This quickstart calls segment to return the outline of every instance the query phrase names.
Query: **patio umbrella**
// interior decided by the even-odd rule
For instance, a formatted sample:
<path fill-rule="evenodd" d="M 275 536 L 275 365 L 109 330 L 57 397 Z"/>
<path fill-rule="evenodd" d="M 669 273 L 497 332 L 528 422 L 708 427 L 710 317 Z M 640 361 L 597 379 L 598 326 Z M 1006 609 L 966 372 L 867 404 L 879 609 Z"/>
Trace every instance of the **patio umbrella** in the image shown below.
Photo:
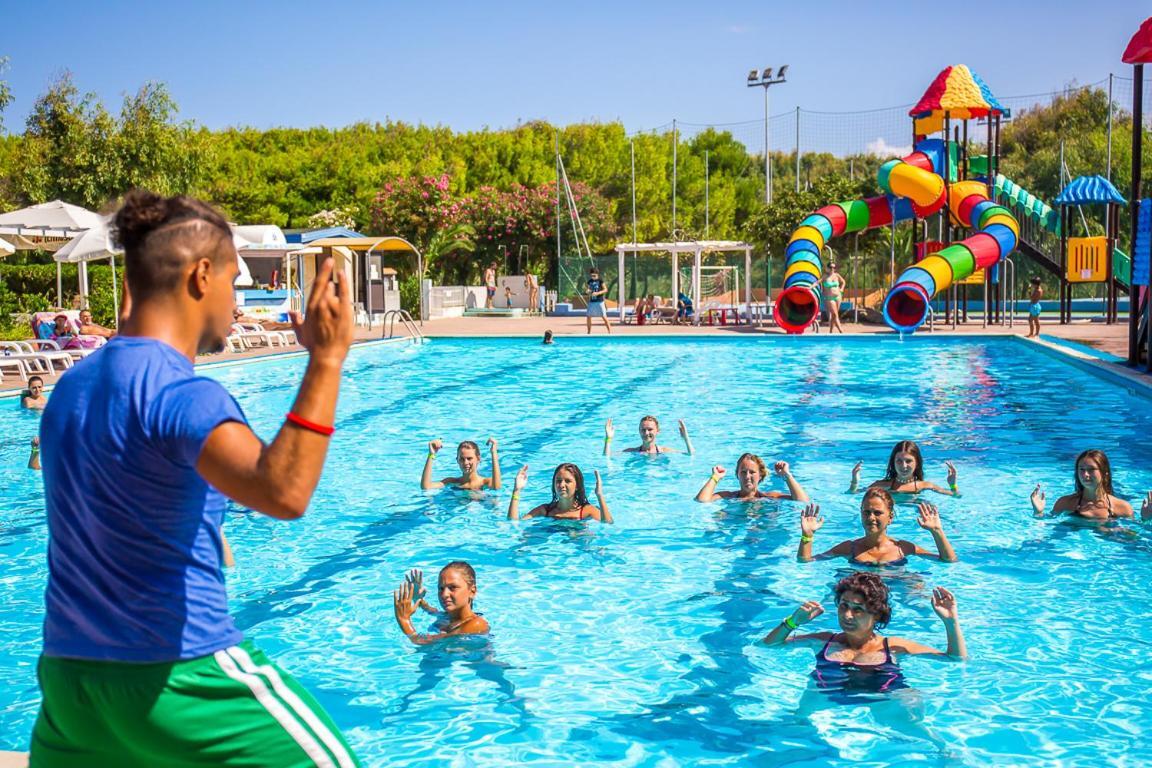
<path fill-rule="evenodd" d="M 0 256 L 10 255 L 15 252 L 15 247 L 0 237 Z"/>
<path fill-rule="evenodd" d="M 19 250 L 39 250 L 56 251 L 77 235 L 88 229 L 100 226 L 105 217 L 81 207 L 56 200 L 0 214 L 0 237 Z M 62 285 L 60 265 L 57 261 L 57 303 L 62 304 Z"/>
<path fill-rule="evenodd" d="M 119 306 L 115 259 L 123 252 L 113 246 L 109 225 L 111 217 L 100 217 L 100 223 L 73 238 L 52 256 L 57 263 L 78 263 L 80 267 L 80 293 L 86 299 L 88 295 L 87 261 L 109 259 L 112 270 L 114 316 L 119 319 Z"/>

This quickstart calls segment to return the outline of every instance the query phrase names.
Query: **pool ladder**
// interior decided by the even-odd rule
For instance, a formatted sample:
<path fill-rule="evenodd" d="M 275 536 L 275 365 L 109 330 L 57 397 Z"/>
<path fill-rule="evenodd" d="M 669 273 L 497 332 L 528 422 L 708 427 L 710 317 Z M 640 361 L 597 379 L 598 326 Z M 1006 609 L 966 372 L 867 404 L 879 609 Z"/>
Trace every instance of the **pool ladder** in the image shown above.
<path fill-rule="evenodd" d="M 408 332 L 409 337 L 417 344 L 425 343 L 425 338 L 407 311 L 402 309 L 394 309 L 386 312 L 382 319 L 382 338 L 388 339 L 395 338 L 395 323 L 398 318 Z"/>

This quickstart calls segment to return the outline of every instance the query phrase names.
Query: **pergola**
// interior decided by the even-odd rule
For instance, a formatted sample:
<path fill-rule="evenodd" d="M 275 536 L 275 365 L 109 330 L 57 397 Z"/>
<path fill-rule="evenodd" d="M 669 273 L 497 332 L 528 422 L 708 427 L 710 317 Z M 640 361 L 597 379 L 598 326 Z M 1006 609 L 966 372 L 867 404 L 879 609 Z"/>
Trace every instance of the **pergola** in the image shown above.
<path fill-rule="evenodd" d="M 387 252 L 409 252 L 415 254 L 417 261 L 417 273 L 423 276 L 423 257 L 419 250 L 406 239 L 396 236 L 381 236 L 379 237 L 336 237 L 317 239 L 308 243 L 308 252 L 320 252 L 325 257 L 329 255 L 333 256 L 337 269 L 350 267 L 351 276 L 354 292 L 358 294 L 367 275 L 371 274 L 369 267 L 369 258 L 373 255 L 380 255 Z M 305 265 L 300 270 L 302 292 L 307 293 L 306 283 L 310 283 L 315 274 L 315 263 L 309 271 Z M 368 314 L 370 328 L 372 315 L 371 292 L 365 285 L 364 290 L 367 301 L 366 309 Z M 421 291 L 420 321 L 423 319 L 423 291 Z"/>
<path fill-rule="evenodd" d="M 674 298 L 680 294 L 679 259 L 681 254 L 691 254 L 693 259 L 691 287 L 691 297 L 696 310 L 693 323 L 700 324 L 700 299 L 702 255 L 710 253 L 731 252 L 743 252 L 745 257 L 744 287 L 747 323 L 752 324 L 751 252 L 754 246 L 741 241 L 704 241 L 691 241 L 640 243 L 620 243 L 615 246 L 618 258 L 618 281 L 619 323 L 623 325 L 625 313 L 624 309 L 626 300 L 624 287 L 625 255 L 629 253 L 669 253 L 672 259 L 672 291 Z"/>

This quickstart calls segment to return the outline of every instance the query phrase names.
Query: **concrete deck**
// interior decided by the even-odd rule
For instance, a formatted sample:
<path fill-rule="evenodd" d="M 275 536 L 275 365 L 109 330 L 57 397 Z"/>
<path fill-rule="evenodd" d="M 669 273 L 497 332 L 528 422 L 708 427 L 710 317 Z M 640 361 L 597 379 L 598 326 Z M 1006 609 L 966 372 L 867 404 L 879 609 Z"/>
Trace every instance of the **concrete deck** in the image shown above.
<path fill-rule="evenodd" d="M 557 338 L 586 335 L 586 322 L 582 316 L 563 317 L 462 317 L 425 321 L 421 327 L 425 337 L 542 337 L 545 330 L 551 330 Z M 1122 358 L 1127 356 L 1128 328 L 1126 321 L 1111 326 L 1095 322 L 1080 321 L 1061 326 L 1055 322 L 1042 322 L 1042 334 L 1082 344 Z M 618 325 L 612 323 L 612 337 L 655 336 L 729 336 L 735 334 L 784 334 L 776 326 L 716 325 Z M 954 328 L 938 324 L 933 332 L 921 331 L 921 335 L 955 335 L 1026 336 L 1028 323 L 1022 318 L 1011 327 L 995 325 L 985 328 L 979 320 L 959 324 Z M 302 353 L 302 348 L 295 344 L 286 348 L 259 348 L 241 353 L 227 352 L 197 357 L 198 364 L 236 361 Z M 0 398 L 17 396 L 25 388 L 19 378 L 5 371 L 0 384 Z M 891 334 L 888 326 L 844 323 L 845 335 Z M 356 337 L 358 343 L 381 338 L 381 328 L 377 326 L 372 329 L 357 328 Z M 1100 363 L 1141 382 L 1152 379 L 1114 363 Z M 598 336 L 608 335 L 603 326 L 594 319 L 592 334 Z M 43 376 L 49 388 L 59 375 Z M 1067 355 L 1068 350 L 1057 345 L 1049 345 Z M 397 325 L 397 334 L 403 330 Z"/>

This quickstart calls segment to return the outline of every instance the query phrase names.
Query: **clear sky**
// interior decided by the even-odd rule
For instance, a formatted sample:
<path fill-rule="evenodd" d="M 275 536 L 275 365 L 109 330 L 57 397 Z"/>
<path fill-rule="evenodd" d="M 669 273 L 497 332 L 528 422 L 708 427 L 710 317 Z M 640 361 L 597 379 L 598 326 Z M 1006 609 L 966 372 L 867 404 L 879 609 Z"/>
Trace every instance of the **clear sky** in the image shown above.
<path fill-rule="evenodd" d="M 0 54 L 11 57 L 7 78 L 16 99 L 4 115 L 7 131 L 21 131 L 30 104 L 62 70 L 71 70 L 80 91 L 93 91 L 115 112 L 123 95 L 150 79 L 167 83 L 186 118 L 208 126 L 338 126 L 360 121 L 398 120 L 444 125 L 457 130 L 506 127 L 537 118 L 556 123 L 621 120 L 630 132 L 670 122 L 722 123 L 762 118 L 762 96 L 744 86 L 749 68 L 790 64 L 789 83 L 772 89 L 772 114 L 793 109 L 840 111 L 875 109 L 914 102 L 941 67 L 962 62 L 977 70 L 998 96 L 1046 93 L 1072 82 L 1097 82 L 1111 73 L 1131 75 L 1119 55 L 1152 6 L 1135 0 L 908 3 L 875 0 L 639 2 L 513 2 L 341 1 L 219 2 L 0 0 Z"/>

